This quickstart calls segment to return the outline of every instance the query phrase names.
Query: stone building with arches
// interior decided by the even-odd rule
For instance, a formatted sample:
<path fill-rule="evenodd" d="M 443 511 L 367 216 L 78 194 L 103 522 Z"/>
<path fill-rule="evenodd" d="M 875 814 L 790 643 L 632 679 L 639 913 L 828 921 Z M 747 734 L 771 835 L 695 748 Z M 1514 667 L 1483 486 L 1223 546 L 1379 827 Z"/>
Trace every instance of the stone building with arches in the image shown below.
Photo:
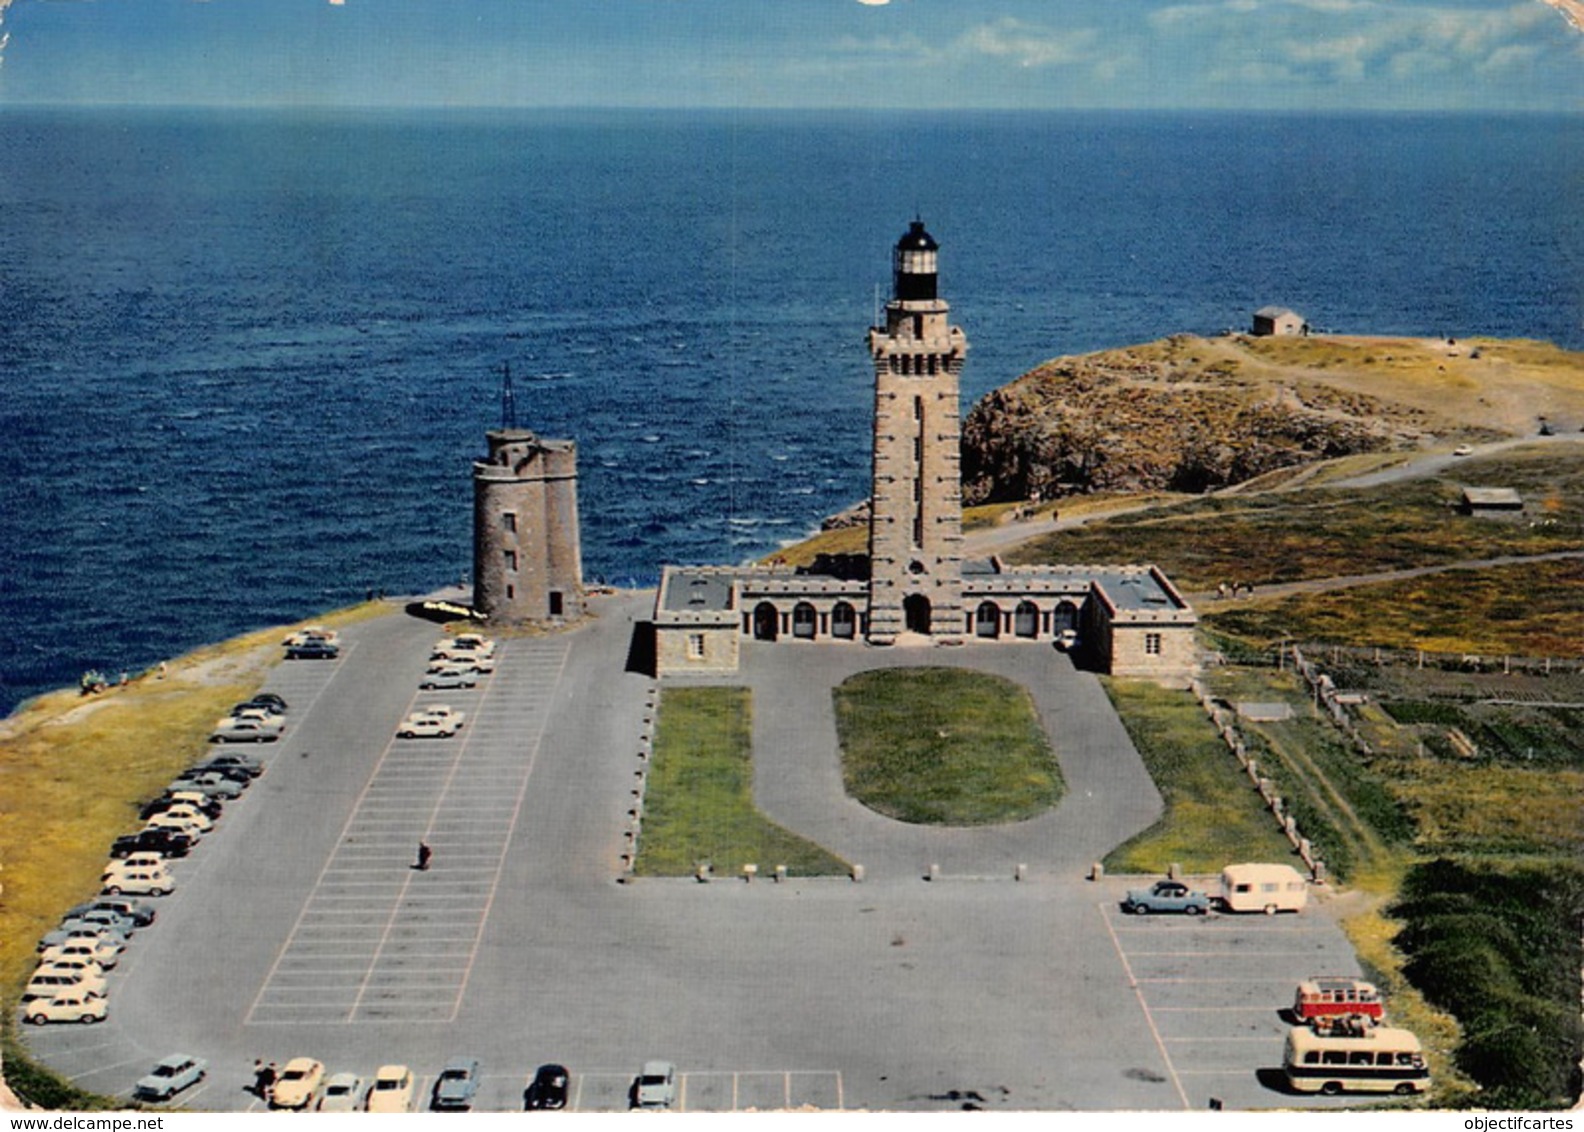
<path fill-rule="evenodd" d="M 868 330 L 867 345 L 874 371 L 873 455 L 868 552 L 804 569 L 776 565 L 665 567 L 655 605 L 656 666 L 659 675 L 732 672 L 738 668 L 744 643 L 835 641 L 869 646 L 942 645 L 997 641 L 1073 643 L 1082 663 L 1115 674 L 1184 682 L 1196 669 L 1195 612 L 1164 574 L 1153 566 L 1007 566 L 998 559 L 964 559 L 960 475 L 960 373 L 969 343 L 938 293 L 938 244 L 916 219 L 893 249 L 893 292 L 882 324 Z"/>

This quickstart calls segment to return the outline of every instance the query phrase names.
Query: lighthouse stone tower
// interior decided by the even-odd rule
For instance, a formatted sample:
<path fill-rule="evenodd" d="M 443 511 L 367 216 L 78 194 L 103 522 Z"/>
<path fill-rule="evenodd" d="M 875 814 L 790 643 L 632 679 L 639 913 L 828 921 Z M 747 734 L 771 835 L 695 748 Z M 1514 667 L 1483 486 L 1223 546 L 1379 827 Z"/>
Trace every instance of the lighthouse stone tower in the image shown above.
<path fill-rule="evenodd" d="M 874 644 L 893 644 L 902 633 L 926 634 L 940 643 L 960 643 L 964 632 L 960 466 L 959 376 L 968 346 L 963 330 L 948 323 L 949 305 L 938 296 L 938 245 L 919 220 L 914 220 L 893 251 L 893 296 L 885 306 L 885 326 L 870 329 L 867 341 L 875 370 L 875 397 L 870 548 L 871 567 L 867 639 Z"/>

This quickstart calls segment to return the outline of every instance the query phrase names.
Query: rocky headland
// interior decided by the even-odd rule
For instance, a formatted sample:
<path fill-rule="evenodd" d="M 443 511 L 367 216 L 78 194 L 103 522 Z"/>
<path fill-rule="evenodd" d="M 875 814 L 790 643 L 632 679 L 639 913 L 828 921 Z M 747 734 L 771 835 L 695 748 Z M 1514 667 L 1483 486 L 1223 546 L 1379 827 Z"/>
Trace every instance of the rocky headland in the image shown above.
<path fill-rule="evenodd" d="M 1322 336 L 1263 339 L 1235 334 L 1213 339 L 1179 335 L 1158 342 L 1051 360 L 981 399 L 963 420 L 962 463 L 964 503 L 973 504 L 1092 493 L 1203 492 L 1235 485 L 1276 470 L 1359 453 L 1414 449 L 1525 434 L 1543 428 L 1577 429 L 1584 418 L 1584 356 L 1538 342 Z"/>

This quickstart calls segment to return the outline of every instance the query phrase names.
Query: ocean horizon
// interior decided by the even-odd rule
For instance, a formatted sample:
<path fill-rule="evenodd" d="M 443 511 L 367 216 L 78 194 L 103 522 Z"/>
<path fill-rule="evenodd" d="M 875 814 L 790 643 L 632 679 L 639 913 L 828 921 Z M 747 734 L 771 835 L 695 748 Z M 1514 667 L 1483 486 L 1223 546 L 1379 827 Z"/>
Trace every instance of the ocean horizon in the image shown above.
<path fill-rule="evenodd" d="M 1254 309 L 1277 303 L 1336 333 L 1540 338 L 1584 350 L 1584 115 L 1080 111 L 241 110 L 0 106 L 0 404 L 4 585 L 0 590 L 0 713 L 89 669 L 137 671 L 210 641 L 358 601 L 368 593 L 417 594 L 462 581 L 471 567 L 471 464 L 503 417 L 503 371 L 510 366 L 517 425 L 578 442 L 585 577 L 621 585 L 650 585 L 665 562 L 734 562 L 769 554 L 867 494 L 872 377 L 862 340 L 889 279 L 890 246 L 916 215 L 941 243 L 941 291 L 970 340 L 962 407 L 1056 355 L 1246 326 Z"/>

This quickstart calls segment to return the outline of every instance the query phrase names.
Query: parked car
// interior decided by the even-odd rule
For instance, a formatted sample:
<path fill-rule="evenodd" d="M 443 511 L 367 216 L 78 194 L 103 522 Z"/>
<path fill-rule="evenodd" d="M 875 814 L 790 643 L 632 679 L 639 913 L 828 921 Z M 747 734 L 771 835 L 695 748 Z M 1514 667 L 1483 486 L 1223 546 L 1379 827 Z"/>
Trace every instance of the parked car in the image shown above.
<path fill-rule="evenodd" d="M 71 916 L 62 923 L 62 927 L 79 928 L 110 932 L 123 937 L 130 937 L 135 931 L 138 925 L 135 918 L 128 914 L 112 908 L 101 906 Z"/>
<path fill-rule="evenodd" d="M 1078 646 L 1078 637 L 1076 629 L 1070 628 L 1064 628 L 1057 633 L 1056 644 L 1059 650 L 1070 652 L 1075 650 Z"/>
<path fill-rule="evenodd" d="M 282 640 L 282 644 L 286 646 L 300 645 L 312 641 L 328 641 L 333 643 L 338 641 L 338 633 L 331 628 L 321 625 L 308 625 L 294 631 Z"/>
<path fill-rule="evenodd" d="M 318 1104 L 318 1112 L 356 1112 L 362 1107 L 364 1090 L 362 1080 L 356 1073 L 342 1072 L 331 1075 L 325 1080 L 323 1094 Z"/>
<path fill-rule="evenodd" d="M 305 1110 L 310 1107 L 316 1098 L 325 1074 L 324 1064 L 312 1058 L 300 1057 L 288 1061 L 276 1079 L 270 1101 L 271 1108 Z"/>
<path fill-rule="evenodd" d="M 294 660 L 337 659 L 340 651 L 339 645 L 331 641 L 320 639 L 310 639 L 298 644 L 287 646 L 285 653 L 286 658 Z"/>
<path fill-rule="evenodd" d="M 267 692 L 259 692 L 247 702 L 261 705 L 279 710 L 281 714 L 289 710 L 289 705 L 279 694 Z"/>
<path fill-rule="evenodd" d="M 217 803 L 222 801 L 239 799 L 251 780 L 244 775 L 233 776 L 215 772 L 199 774 L 189 771 L 171 782 L 167 789 L 168 795 L 172 796 L 184 792 L 194 793 Z"/>
<path fill-rule="evenodd" d="M 172 829 L 145 829 L 138 833 L 119 838 L 112 845 L 111 856 L 115 857 L 145 851 L 155 852 L 167 858 L 183 857 L 189 853 L 196 839 Z"/>
<path fill-rule="evenodd" d="M 436 1081 L 433 1092 L 431 1107 L 435 1110 L 466 1110 L 471 1108 L 477 1092 L 480 1066 L 477 1058 L 455 1057 L 445 1065 Z"/>
<path fill-rule="evenodd" d="M 237 703 L 231 710 L 231 715 L 235 717 L 246 717 L 251 715 L 260 714 L 270 716 L 284 716 L 286 712 L 284 701 L 276 697 L 255 697 L 255 698 Z"/>
<path fill-rule="evenodd" d="M 24 1006 L 37 1000 L 48 1000 L 63 996 L 105 997 L 107 992 L 105 979 L 102 972 L 96 973 L 84 968 L 57 967 L 51 964 L 45 964 L 36 969 L 25 988 L 21 1000 Z"/>
<path fill-rule="evenodd" d="M 39 963 L 53 965 L 75 965 L 79 963 L 91 964 L 102 971 L 115 968 L 124 945 L 116 942 L 113 937 L 100 936 L 96 937 L 81 937 L 46 947 L 39 955 Z"/>
<path fill-rule="evenodd" d="M 378 1069 L 368 1095 L 367 1108 L 368 1112 L 403 1113 L 411 1111 L 416 1082 L 407 1066 L 391 1064 L 382 1066 Z"/>
<path fill-rule="evenodd" d="M 149 1101 L 166 1101 L 179 1092 L 196 1084 L 205 1078 L 207 1071 L 207 1061 L 185 1053 L 176 1053 L 161 1059 L 153 1068 L 151 1072 L 138 1080 L 134 1088 L 134 1099 Z"/>
<path fill-rule="evenodd" d="M 278 716 L 240 718 L 227 716 L 217 722 L 210 736 L 210 742 L 273 742 L 279 740 L 285 729 L 284 721 Z"/>
<path fill-rule="evenodd" d="M 103 1020 L 107 1015 L 107 1001 L 104 997 L 85 994 L 75 991 L 69 991 L 49 998 L 40 998 L 29 1001 L 24 999 L 23 1016 L 26 1021 L 35 1025 L 42 1025 L 53 1022 L 73 1022 L 92 1024 Z"/>
<path fill-rule="evenodd" d="M 1129 890 L 1122 904 L 1123 911 L 1137 915 L 1163 912 L 1196 915 L 1206 914 L 1210 909 L 1210 898 L 1206 893 L 1193 890 L 1185 883 L 1171 878 L 1158 881 L 1148 890 Z"/>
<path fill-rule="evenodd" d="M 410 714 L 399 726 L 397 732 L 398 737 L 410 739 L 415 738 L 450 737 L 456 735 L 463 725 L 463 714 L 458 712 L 454 713 L 447 709 L 447 715 L 421 711 Z"/>
<path fill-rule="evenodd" d="M 633 1106 L 642 1109 L 655 1109 L 668 1108 L 676 1101 L 676 1070 L 674 1064 L 664 1061 L 652 1060 L 645 1063 L 634 1084 L 633 1095 Z"/>
<path fill-rule="evenodd" d="M 175 879 L 163 865 L 157 868 L 144 868 L 115 870 L 107 874 L 104 880 L 103 891 L 110 895 L 126 894 L 135 895 L 162 896 L 174 891 L 176 884 Z"/>
<path fill-rule="evenodd" d="M 144 828 L 146 830 L 166 831 L 180 834 L 188 838 L 190 842 L 196 843 L 202 836 L 204 831 L 185 815 L 162 812 L 156 814 L 148 820 Z"/>
<path fill-rule="evenodd" d="M 565 1107 L 568 1095 L 569 1073 L 565 1066 L 551 1063 L 540 1066 L 524 1092 L 524 1109 L 533 1110 L 558 1110 Z"/>
<path fill-rule="evenodd" d="M 495 644 L 486 638 L 473 634 L 465 634 L 452 638 L 442 638 L 433 648 L 430 655 L 432 661 L 471 661 L 487 658 L 493 658 L 495 651 Z"/>
<path fill-rule="evenodd" d="M 133 869 L 149 869 L 165 867 L 166 861 L 161 855 L 148 851 L 142 851 L 123 858 L 110 860 L 101 875 L 101 881 L 106 881 L 116 874 Z"/>
<path fill-rule="evenodd" d="M 91 912 L 103 910 L 124 918 L 134 927 L 143 927 L 153 923 L 156 917 L 156 910 L 150 905 L 131 897 L 101 897 L 93 901 L 77 905 L 68 911 L 67 918 L 79 917 Z"/>
<path fill-rule="evenodd" d="M 40 940 L 37 946 L 38 953 L 42 955 L 51 948 L 76 940 L 104 941 L 124 949 L 129 937 L 103 925 L 88 923 L 75 919 L 65 921 L 61 927 L 46 933 Z"/>
<path fill-rule="evenodd" d="M 210 824 L 223 813 L 223 803 L 216 799 L 210 799 L 196 791 L 188 791 L 189 797 L 178 797 L 179 791 L 168 789 L 164 795 L 145 804 L 139 815 L 146 820 L 161 814 L 182 810 L 182 806 L 189 807 Z M 199 821 L 200 826 L 205 832 L 209 828 Z"/>
<path fill-rule="evenodd" d="M 424 689 L 474 688 L 477 682 L 476 675 L 472 669 L 448 665 L 436 671 L 432 670 L 423 676 L 419 686 Z"/>
<path fill-rule="evenodd" d="M 188 773 L 195 771 L 202 773 L 218 773 L 229 774 L 235 771 L 243 773 L 249 778 L 256 778 L 262 774 L 265 768 L 264 762 L 255 755 L 241 751 L 226 751 L 212 755 L 202 762 L 189 769 Z"/>

